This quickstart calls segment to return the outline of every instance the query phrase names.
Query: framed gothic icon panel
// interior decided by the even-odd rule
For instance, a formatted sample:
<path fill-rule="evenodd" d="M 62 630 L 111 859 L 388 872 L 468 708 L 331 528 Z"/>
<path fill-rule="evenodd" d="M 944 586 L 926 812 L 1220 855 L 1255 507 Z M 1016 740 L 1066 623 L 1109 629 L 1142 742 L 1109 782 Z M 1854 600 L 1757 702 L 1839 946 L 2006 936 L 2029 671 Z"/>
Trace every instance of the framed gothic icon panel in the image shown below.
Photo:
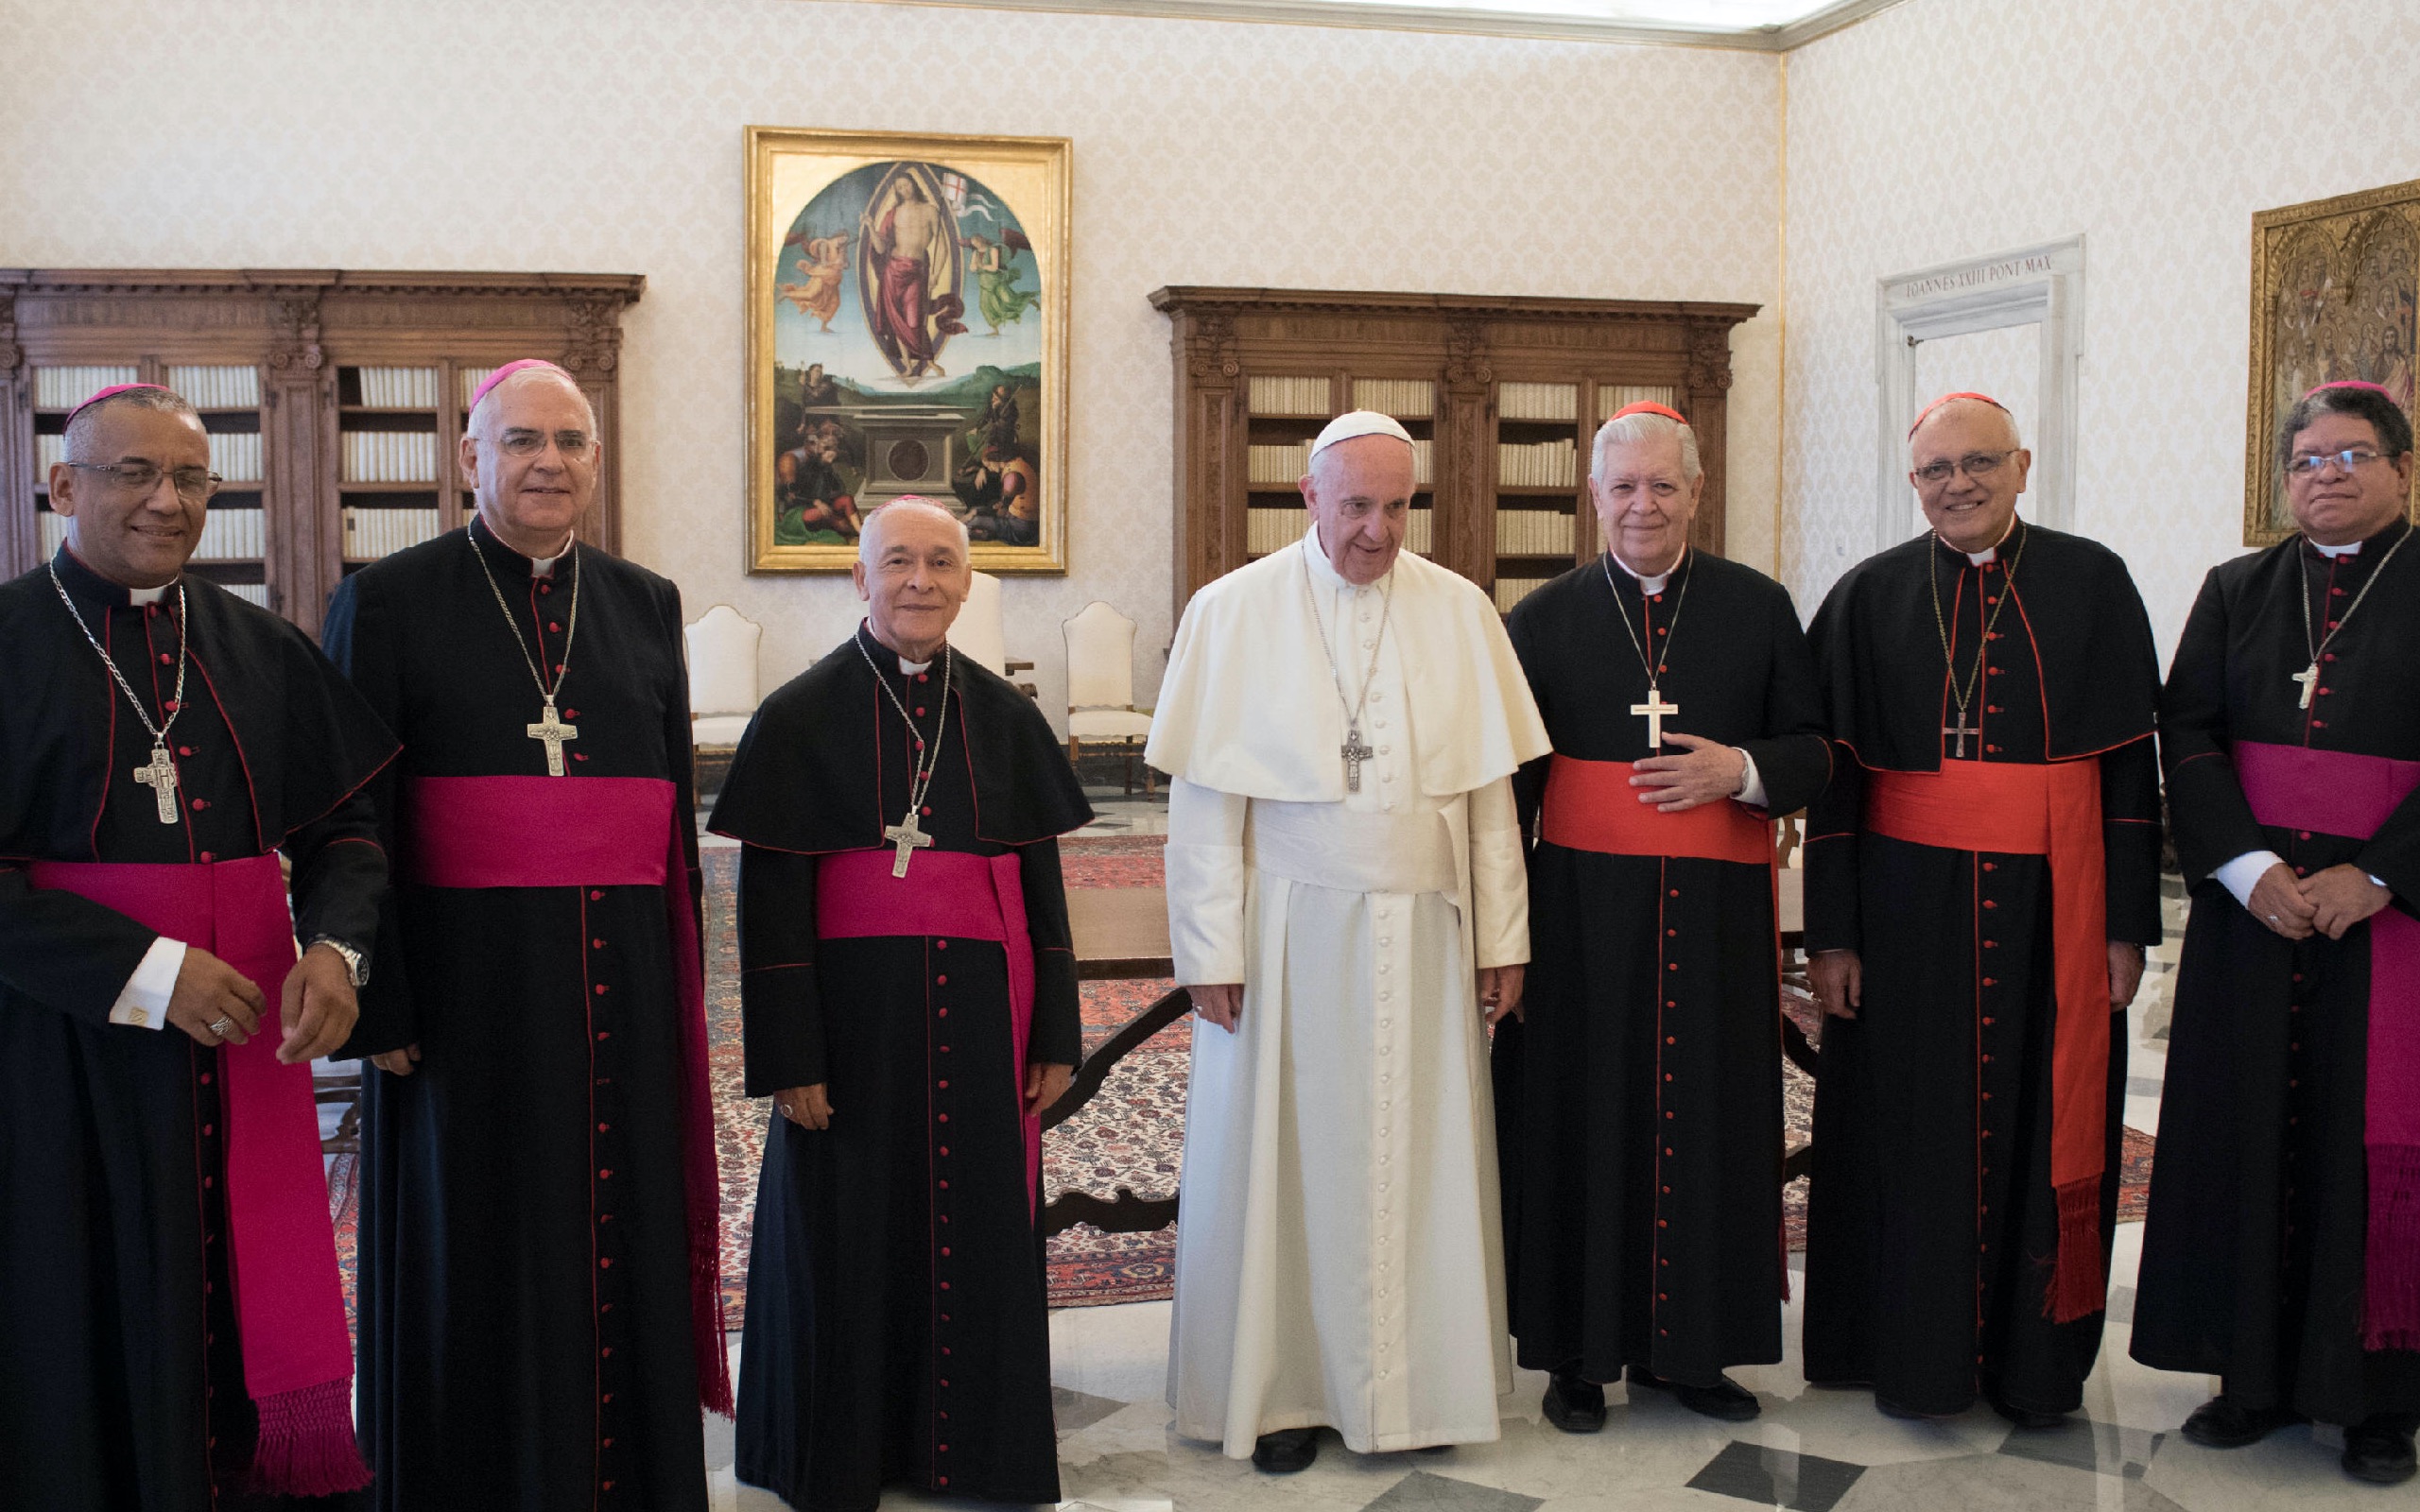
<path fill-rule="evenodd" d="M 916 135 L 752 127 L 747 129 L 748 477 L 752 571 L 844 571 L 854 562 L 866 513 L 901 495 L 918 494 L 946 506 L 968 525 L 975 566 L 988 572 L 1064 572 L 1066 563 L 1070 144 L 1068 139 Z"/>

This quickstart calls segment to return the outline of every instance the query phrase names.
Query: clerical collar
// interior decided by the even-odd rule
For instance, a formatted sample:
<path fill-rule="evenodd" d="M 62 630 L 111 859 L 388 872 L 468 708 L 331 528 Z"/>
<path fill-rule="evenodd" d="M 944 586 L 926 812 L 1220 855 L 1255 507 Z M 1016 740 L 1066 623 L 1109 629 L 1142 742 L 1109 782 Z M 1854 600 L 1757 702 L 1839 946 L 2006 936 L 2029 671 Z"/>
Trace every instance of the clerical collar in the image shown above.
<path fill-rule="evenodd" d="M 2331 559 L 2359 555 L 2369 541 L 2384 539 L 2400 522 L 2394 522 L 2371 537 L 2340 545 L 2328 545 L 2318 542 L 2305 535 L 2304 541 L 2312 551 Z"/>
<path fill-rule="evenodd" d="M 484 519 L 475 511 L 469 527 L 486 540 L 479 544 L 492 550 L 491 561 L 500 555 L 504 565 L 517 570 L 533 578 L 550 577 L 559 564 L 568 558 L 576 547 L 576 540 L 567 540 L 564 550 L 554 556 L 544 558 L 531 558 L 521 553 L 501 540 Z"/>
<path fill-rule="evenodd" d="M 1607 551 L 1608 555 L 1616 565 L 1638 583 L 1643 595 L 1650 596 L 1662 593 L 1673 576 L 1686 559 L 1687 552 L 1685 546 L 1682 558 L 1675 561 L 1674 566 L 1664 573 L 1650 576 L 1640 575 L 1619 557 L 1617 552 Z"/>
<path fill-rule="evenodd" d="M 1994 562 L 1997 559 L 1998 549 L 2017 528 L 2017 518 L 2013 514 L 1999 540 L 1980 552 L 1962 552 L 1952 546 L 1935 531 L 1934 538 L 1938 545 L 1946 552 L 1962 557 L 1970 566 L 1981 567 Z"/>
<path fill-rule="evenodd" d="M 1331 589 L 1356 593 L 1381 588 L 1393 570 L 1392 563 L 1388 574 L 1367 584 L 1356 584 L 1343 577 L 1329 559 L 1319 538 L 1318 528 L 1315 521 L 1306 532 L 1304 544 L 1305 558 L 1314 581 Z"/>
<path fill-rule="evenodd" d="M 61 583 L 75 597 L 103 608 L 143 607 L 161 603 L 175 586 L 174 582 L 155 588 L 130 588 L 103 577 L 81 559 L 73 550 L 62 544 L 55 559 Z"/>
<path fill-rule="evenodd" d="M 865 643 L 872 661 L 878 664 L 887 661 L 895 662 L 903 676 L 911 677 L 927 672 L 939 660 L 942 653 L 939 652 L 925 661 L 912 662 L 885 644 L 872 630 L 870 620 L 861 620 L 858 633 Z"/>

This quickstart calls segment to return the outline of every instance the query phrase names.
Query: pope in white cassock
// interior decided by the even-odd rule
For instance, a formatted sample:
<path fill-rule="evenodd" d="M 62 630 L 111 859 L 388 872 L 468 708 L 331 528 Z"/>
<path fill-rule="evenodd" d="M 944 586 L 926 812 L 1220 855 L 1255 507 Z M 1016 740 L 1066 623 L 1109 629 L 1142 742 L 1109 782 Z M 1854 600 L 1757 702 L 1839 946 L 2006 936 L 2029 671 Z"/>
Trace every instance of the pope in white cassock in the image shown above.
<path fill-rule="evenodd" d="M 1509 777 L 1550 747 L 1507 636 L 1488 596 L 1459 575 L 1400 551 L 1415 480 L 1410 437 L 1384 415 L 1340 416 L 1315 440 L 1303 490 L 1313 526 L 1300 542 L 1214 581 L 1192 598 L 1176 635 L 1148 748 L 1150 765 L 1172 775 L 1167 872 L 1175 968 L 1196 1005 L 1168 1388 L 1177 1431 L 1274 1472 L 1307 1468 L 1323 1425 L 1360 1453 L 1496 1439 L 1498 1397 L 1511 1383 L 1485 1024 L 1518 1007 L 1528 947 L 1524 859 Z"/>

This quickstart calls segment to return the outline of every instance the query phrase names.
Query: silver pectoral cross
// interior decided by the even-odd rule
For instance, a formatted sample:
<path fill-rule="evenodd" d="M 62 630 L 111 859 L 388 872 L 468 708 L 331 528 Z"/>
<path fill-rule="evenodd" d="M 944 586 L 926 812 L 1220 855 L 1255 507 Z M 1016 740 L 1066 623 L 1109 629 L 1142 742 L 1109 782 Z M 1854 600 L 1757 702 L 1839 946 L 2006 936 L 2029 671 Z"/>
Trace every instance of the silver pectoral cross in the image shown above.
<path fill-rule="evenodd" d="M 563 743 L 578 738 L 578 727 L 562 722 L 558 715 L 554 699 L 548 698 L 544 701 L 544 718 L 526 727 L 527 737 L 544 743 L 549 776 L 562 776 L 565 774 L 562 747 Z"/>
<path fill-rule="evenodd" d="M 899 824 L 884 828 L 883 838 L 896 847 L 892 873 L 894 879 L 907 876 L 913 849 L 932 848 L 933 837 L 922 832 L 912 808 Z"/>
<path fill-rule="evenodd" d="M 1348 791 L 1357 793 L 1361 786 L 1361 765 L 1375 755 L 1374 749 L 1362 742 L 1357 725 L 1349 728 L 1346 739 L 1340 749 L 1347 766 Z"/>
<path fill-rule="evenodd" d="M 1956 724 L 1950 727 L 1944 727 L 1941 731 L 1944 735 L 1954 737 L 1954 756 L 1958 759 L 1964 759 L 1967 754 L 1966 745 L 1967 737 L 1971 735 L 1979 738 L 1980 729 L 1965 725 L 1965 714 L 1962 712 Z"/>
<path fill-rule="evenodd" d="M 2290 675 L 2290 680 L 2300 684 L 2300 692 L 2297 708 L 2307 711 L 2311 707 L 2316 681 L 2319 676 L 2319 664 L 2315 662 L 2303 671 Z"/>
<path fill-rule="evenodd" d="M 1630 713 L 1646 717 L 1649 723 L 1649 733 L 1651 750 L 1659 750 L 1665 742 L 1662 730 L 1663 720 L 1679 713 L 1677 704 L 1664 699 L 1655 684 L 1651 683 L 1647 702 L 1630 705 Z"/>
<path fill-rule="evenodd" d="M 177 819 L 176 793 L 178 786 L 178 778 L 164 743 L 155 743 L 148 763 L 133 769 L 134 781 L 154 788 L 158 820 L 164 824 L 174 824 Z"/>

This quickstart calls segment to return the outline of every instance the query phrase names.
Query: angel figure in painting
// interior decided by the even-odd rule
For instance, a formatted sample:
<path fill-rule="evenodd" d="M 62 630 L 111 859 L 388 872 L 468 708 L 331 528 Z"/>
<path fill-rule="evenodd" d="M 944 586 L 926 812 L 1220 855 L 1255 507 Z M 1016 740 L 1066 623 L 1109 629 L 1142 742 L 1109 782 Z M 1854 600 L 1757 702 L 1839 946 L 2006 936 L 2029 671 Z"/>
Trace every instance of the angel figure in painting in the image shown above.
<path fill-rule="evenodd" d="M 977 277 L 979 311 L 992 329 L 986 334 L 997 337 L 1003 326 L 1020 320 L 1025 311 L 1040 304 L 1042 294 L 1037 290 L 1027 290 L 1015 286 L 1021 271 L 1014 261 L 1018 252 L 1030 250 L 1030 241 L 1013 226 L 1003 229 L 998 242 L 982 233 L 971 234 L 964 243 L 972 254 L 970 266 Z"/>
<path fill-rule="evenodd" d="M 831 332 L 831 320 L 838 311 L 840 288 L 847 263 L 849 236 L 845 232 L 831 235 L 790 238 L 790 244 L 800 244 L 804 282 L 780 284 L 780 293 L 793 303 L 800 312 L 820 321 L 823 333 Z"/>

